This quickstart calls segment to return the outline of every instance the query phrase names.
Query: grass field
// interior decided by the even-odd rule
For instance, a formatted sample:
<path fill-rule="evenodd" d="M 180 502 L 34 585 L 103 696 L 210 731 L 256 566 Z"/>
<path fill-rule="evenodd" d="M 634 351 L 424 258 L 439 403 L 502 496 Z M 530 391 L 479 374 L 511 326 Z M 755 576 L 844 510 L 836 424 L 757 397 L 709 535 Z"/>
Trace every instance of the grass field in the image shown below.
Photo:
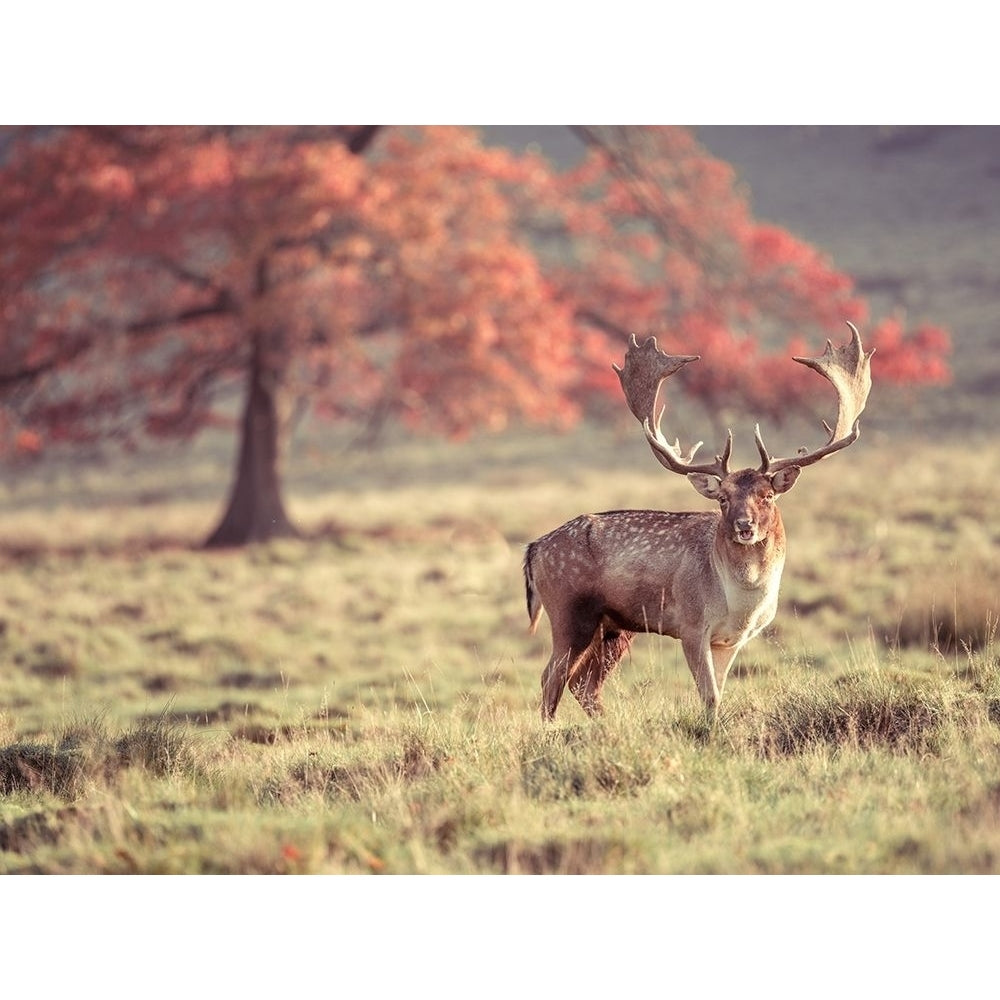
<path fill-rule="evenodd" d="M 637 436 L 582 431 L 566 437 L 512 436 L 460 446 L 398 441 L 375 453 L 354 453 L 316 442 L 299 445 L 289 464 L 289 506 L 306 537 L 242 551 L 199 552 L 224 499 L 230 457 L 215 444 L 142 458 L 45 464 L 6 473 L 0 491 L 0 872 L 103 873 L 992 873 L 1000 871 L 1000 607 L 995 586 L 1000 534 L 991 517 L 1000 456 L 978 443 L 928 445 L 870 432 L 851 451 L 807 471 L 782 503 L 790 550 L 778 618 L 737 660 L 717 727 L 708 729 L 677 642 L 643 636 L 606 690 L 607 716 L 592 723 L 569 697 L 551 727 L 538 719 L 538 681 L 548 653 L 548 624 L 528 636 L 520 567 L 524 543 L 581 511 L 627 507 L 706 508 L 686 483 L 661 471 Z"/>

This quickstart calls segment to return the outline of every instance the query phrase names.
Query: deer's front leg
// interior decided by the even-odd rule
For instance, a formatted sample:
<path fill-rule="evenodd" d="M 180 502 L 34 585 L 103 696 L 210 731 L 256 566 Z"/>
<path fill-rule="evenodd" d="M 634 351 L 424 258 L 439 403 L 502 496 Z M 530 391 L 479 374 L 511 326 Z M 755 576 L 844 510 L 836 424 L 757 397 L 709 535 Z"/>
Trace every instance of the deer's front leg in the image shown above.
<path fill-rule="evenodd" d="M 708 712 L 713 716 L 717 712 L 720 699 L 720 691 L 717 683 L 708 630 L 695 635 L 682 638 L 682 648 L 700 695 Z"/>
<path fill-rule="evenodd" d="M 729 671 L 736 656 L 742 647 L 742 643 L 732 646 L 712 646 L 710 650 L 713 663 L 719 699 L 721 699 Z"/>

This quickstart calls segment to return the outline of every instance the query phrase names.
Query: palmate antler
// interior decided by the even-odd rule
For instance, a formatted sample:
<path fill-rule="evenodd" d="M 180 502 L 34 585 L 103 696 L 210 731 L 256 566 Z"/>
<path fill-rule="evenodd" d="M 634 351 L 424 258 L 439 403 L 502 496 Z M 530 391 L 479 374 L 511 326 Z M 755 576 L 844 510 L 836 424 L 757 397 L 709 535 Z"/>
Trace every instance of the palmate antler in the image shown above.
<path fill-rule="evenodd" d="M 659 389 L 664 380 L 690 362 L 700 360 L 700 356 L 665 354 L 657 345 L 655 337 L 649 337 L 641 347 L 632 334 L 623 367 L 613 366 L 620 379 L 629 408 L 642 424 L 648 442 L 658 460 L 671 471 L 682 474 L 705 473 L 723 478 L 729 474 L 728 465 L 732 450 L 732 431 L 728 431 L 726 445 L 712 463 L 694 464 L 693 458 L 702 442 L 697 443 L 684 455 L 677 440 L 672 446 L 664 437 L 660 429 L 663 406 L 659 399 Z M 795 357 L 795 361 L 815 370 L 833 384 L 838 393 L 838 419 L 833 429 L 825 420 L 822 424 L 830 436 L 826 445 L 812 451 L 801 449 L 797 455 L 787 458 L 772 458 L 767 452 L 758 425 L 755 429 L 755 439 L 761 458 L 760 472 L 770 474 L 792 466 L 805 467 L 852 444 L 860 434 L 859 418 L 864 408 L 871 388 L 870 359 L 875 349 L 865 353 L 856 327 L 847 321 L 853 335 L 849 343 L 835 348 L 829 340 L 825 352 L 819 359 Z"/>
<path fill-rule="evenodd" d="M 860 435 L 860 416 L 865 407 L 872 386 L 870 363 L 875 348 L 865 353 L 857 328 L 850 322 L 846 322 L 853 334 L 849 342 L 835 348 L 828 339 L 824 354 L 819 358 L 792 358 L 797 362 L 815 370 L 834 385 L 838 396 L 838 419 L 833 429 L 824 419 L 823 425 L 829 436 L 827 444 L 810 452 L 802 447 L 794 457 L 774 459 L 769 455 L 763 442 L 758 425 L 755 429 L 755 439 L 762 462 L 759 471 L 770 474 L 792 466 L 803 467 L 810 465 L 852 444 Z"/>
<path fill-rule="evenodd" d="M 690 362 L 700 360 L 698 355 L 668 355 L 659 348 L 655 337 L 650 337 L 640 347 L 633 333 L 630 340 L 623 367 L 612 366 L 619 377 L 629 408 L 640 422 L 655 456 L 669 470 L 683 474 L 703 472 L 723 477 L 728 474 L 728 463 L 732 449 L 732 435 L 730 430 L 723 454 L 716 456 L 716 462 L 698 465 L 692 464 L 693 457 L 701 445 L 700 441 L 691 447 L 686 456 L 682 453 L 678 439 L 672 446 L 664 437 L 660 429 L 660 421 L 664 407 L 659 398 L 659 388 L 664 380 Z"/>

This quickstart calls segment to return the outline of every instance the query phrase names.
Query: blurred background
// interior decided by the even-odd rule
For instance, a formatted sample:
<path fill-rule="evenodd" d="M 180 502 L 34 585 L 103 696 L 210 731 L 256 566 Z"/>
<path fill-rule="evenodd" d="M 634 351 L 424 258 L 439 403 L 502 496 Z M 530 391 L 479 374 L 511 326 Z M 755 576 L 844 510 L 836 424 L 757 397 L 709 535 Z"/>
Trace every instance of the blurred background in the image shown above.
<path fill-rule="evenodd" d="M 997 303 L 1000 277 L 993 264 L 1000 216 L 1000 126 L 918 126 L 715 125 L 694 127 L 698 139 L 711 154 L 733 165 L 757 219 L 774 222 L 815 245 L 849 275 L 876 315 L 902 309 L 913 317 L 931 318 L 953 332 L 952 383 L 925 396 L 924 403 L 949 430 L 996 427 L 1000 370 Z M 534 144 L 559 164 L 572 164 L 583 154 L 583 146 L 565 126 L 489 126 L 483 131 L 494 140 L 522 149 Z"/>
<path fill-rule="evenodd" d="M 283 463 L 295 435 L 324 422 L 323 440 L 370 451 L 392 435 L 428 434 L 453 441 L 540 428 L 562 433 L 583 424 L 635 436 L 610 362 L 620 359 L 629 334 L 657 335 L 664 349 L 703 357 L 665 390 L 667 433 L 697 439 L 758 420 L 772 427 L 779 449 L 802 445 L 802 421 L 830 417 L 832 392 L 788 357 L 820 354 L 826 339 L 844 340 L 849 319 L 876 353 L 868 428 L 920 436 L 989 432 L 995 422 L 1000 361 L 993 327 L 998 279 L 992 262 L 1000 188 L 1000 129 L 974 126 L 525 126 L 7 127 L 0 131 L 3 309 L 0 332 L 0 457 L 21 480 L 45 458 L 127 454 L 222 434 L 232 443 L 230 498 L 208 544 L 236 545 L 297 532 L 283 505 Z"/>

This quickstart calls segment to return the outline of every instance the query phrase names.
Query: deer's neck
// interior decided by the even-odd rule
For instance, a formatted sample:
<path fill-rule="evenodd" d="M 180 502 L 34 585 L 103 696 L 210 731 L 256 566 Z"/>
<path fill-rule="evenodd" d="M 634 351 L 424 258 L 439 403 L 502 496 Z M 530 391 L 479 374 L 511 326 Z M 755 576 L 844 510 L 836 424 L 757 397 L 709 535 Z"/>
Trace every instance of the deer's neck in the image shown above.
<path fill-rule="evenodd" d="M 785 556 L 785 535 L 779 512 L 775 511 L 772 527 L 765 538 L 752 545 L 740 544 L 734 540 L 723 519 L 719 523 L 713 549 L 713 563 L 718 574 L 731 583 L 748 590 L 763 590 L 777 587 L 783 568 Z"/>

